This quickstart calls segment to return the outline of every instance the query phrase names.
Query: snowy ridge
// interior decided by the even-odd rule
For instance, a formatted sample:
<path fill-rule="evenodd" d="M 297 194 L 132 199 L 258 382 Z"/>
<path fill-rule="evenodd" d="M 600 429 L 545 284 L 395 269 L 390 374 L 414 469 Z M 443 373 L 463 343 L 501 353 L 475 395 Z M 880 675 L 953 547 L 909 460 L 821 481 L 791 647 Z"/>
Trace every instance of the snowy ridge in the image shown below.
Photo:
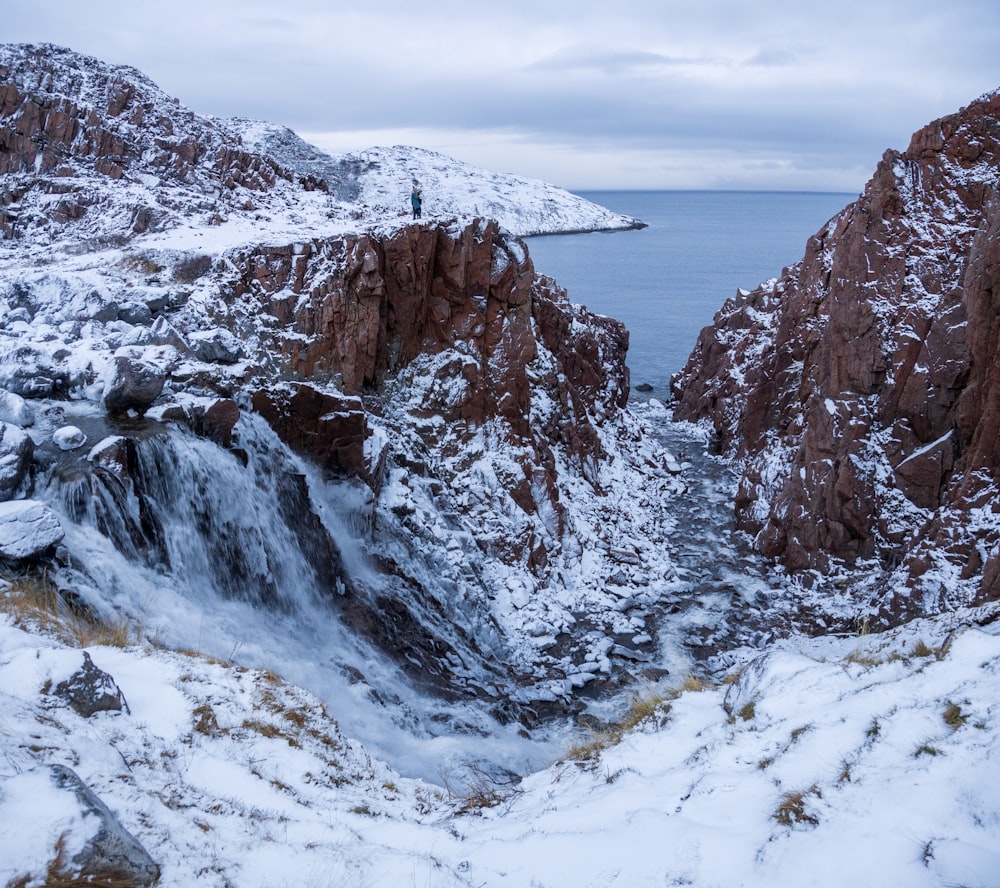
<path fill-rule="evenodd" d="M 635 229 L 645 227 L 639 220 L 619 214 L 548 183 L 485 170 L 426 149 L 410 146 L 376 147 L 342 155 L 328 155 L 297 137 L 291 130 L 255 121 L 236 120 L 227 122 L 239 128 L 243 143 L 274 157 L 297 172 L 324 177 L 342 199 L 356 204 L 366 218 L 410 216 L 409 195 L 414 184 L 422 190 L 424 218 L 481 217 L 496 219 L 505 228 L 518 236 Z"/>

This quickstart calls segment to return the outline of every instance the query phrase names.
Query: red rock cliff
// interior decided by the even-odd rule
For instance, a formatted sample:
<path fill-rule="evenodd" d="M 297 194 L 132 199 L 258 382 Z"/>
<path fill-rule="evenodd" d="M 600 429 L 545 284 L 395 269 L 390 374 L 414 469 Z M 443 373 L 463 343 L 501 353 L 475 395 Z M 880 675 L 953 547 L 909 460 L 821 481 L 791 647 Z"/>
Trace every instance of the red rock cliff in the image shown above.
<path fill-rule="evenodd" d="M 1000 93 L 993 93 L 915 133 L 906 153 L 887 152 L 861 197 L 809 240 L 804 259 L 777 279 L 728 301 L 702 335 L 674 386 L 677 419 L 710 419 L 726 452 L 738 458 L 742 470 L 735 505 L 739 525 L 752 534 L 759 549 L 794 570 L 828 573 L 839 565 L 856 566 L 855 588 L 874 596 L 889 620 L 1000 595 L 997 479 L 1000 423 L 1000 297 L 996 292 L 1000 251 L 997 181 L 1000 170 Z"/>
<path fill-rule="evenodd" d="M 343 469 L 378 487 L 377 473 L 360 467 L 362 446 L 357 433 L 362 406 L 384 415 L 395 390 L 432 453 L 463 447 L 489 422 L 513 455 L 513 466 L 496 468 L 511 498 L 525 513 L 552 512 L 561 517 L 554 448 L 560 447 L 593 482 L 602 450 L 596 426 L 627 402 L 629 379 L 625 362 L 629 335 L 622 324 L 572 305 L 553 281 L 536 275 L 524 244 L 489 221 L 478 220 L 463 228 L 446 224 L 411 225 L 381 235 L 358 234 L 288 246 L 252 248 L 232 257 L 240 273 L 226 298 L 233 305 L 256 305 L 253 314 L 269 317 L 270 341 L 263 343 L 267 353 L 281 355 L 285 377 L 322 385 L 331 382 L 348 396 L 362 396 L 351 410 L 312 410 L 307 417 L 300 407 L 310 401 L 299 388 L 292 394 L 261 393 L 253 404 L 289 443 L 329 467 Z M 545 562 L 545 553 L 528 541 L 532 562 Z M 378 423 L 393 425 L 393 416 L 379 416 Z M 418 357 L 423 362 L 418 372 L 408 372 Z"/>

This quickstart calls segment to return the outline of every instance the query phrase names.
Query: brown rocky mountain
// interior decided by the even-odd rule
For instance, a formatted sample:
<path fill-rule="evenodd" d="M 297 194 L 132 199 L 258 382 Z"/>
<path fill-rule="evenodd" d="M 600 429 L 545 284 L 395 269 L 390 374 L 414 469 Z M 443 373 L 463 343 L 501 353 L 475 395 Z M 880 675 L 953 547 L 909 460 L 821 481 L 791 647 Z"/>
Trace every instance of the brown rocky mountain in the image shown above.
<path fill-rule="evenodd" d="M 407 216 L 343 203 L 331 185 L 242 140 L 245 125 L 199 117 L 139 73 L 53 46 L 0 45 L 0 392 L 11 400 L 0 444 L 9 464 L 0 498 L 47 497 L 64 522 L 130 558 L 193 601 L 237 600 L 289 612 L 333 605 L 322 617 L 373 644 L 411 678 L 447 697 L 495 696 L 497 714 L 530 720 L 588 683 L 625 681 L 644 669 L 654 640 L 645 623 L 671 593 L 672 564 L 662 548 L 667 494 L 678 489 L 677 466 L 628 411 L 625 326 L 572 304 L 554 281 L 536 273 L 524 242 L 497 223 L 470 213 L 412 224 Z M 101 607 L 105 588 L 85 556 L 42 538 L 30 557 L 73 599 Z M 63 425 L 75 428 L 73 450 L 52 445 Z"/>
<path fill-rule="evenodd" d="M 727 301 L 698 341 L 684 369 L 673 382 L 677 419 L 710 419 L 724 452 L 739 459 L 740 475 L 735 504 L 738 526 L 749 533 L 759 551 L 804 576 L 836 578 L 873 601 L 888 621 L 1000 596 L 1000 502 L 997 484 L 1000 465 L 1000 296 L 996 288 L 1000 273 L 1000 92 L 994 92 L 916 132 L 906 152 L 887 151 L 862 195 L 809 240 L 804 258 L 777 278 Z"/>

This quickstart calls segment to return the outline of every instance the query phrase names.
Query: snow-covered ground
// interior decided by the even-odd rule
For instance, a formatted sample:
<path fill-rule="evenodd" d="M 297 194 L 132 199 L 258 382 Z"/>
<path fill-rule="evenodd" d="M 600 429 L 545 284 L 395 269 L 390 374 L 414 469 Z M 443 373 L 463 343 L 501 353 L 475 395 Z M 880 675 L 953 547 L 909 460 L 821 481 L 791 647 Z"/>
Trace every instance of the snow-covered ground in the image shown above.
<path fill-rule="evenodd" d="M 50 763 L 72 767 L 161 865 L 162 886 L 566 886 L 863 886 L 1000 886 L 1000 607 L 994 606 L 880 636 L 789 642 L 749 660 L 720 683 L 680 683 L 637 727 L 603 750 L 584 732 L 577 748 L 518 783 L 481 782 L 459 792 L 401 777 L 342 734 L 318 699 L 265 671 L 242 669 L 205 657 L 142 646 L 85 646 L 95 664 L 115 679 L 130 711 L 103 712 L 84 720 L 51 691 L 82 665 L 81 650 L 0 617 L 0 735 L 4 739 L 0 792 L 0 876 L 8 885 L 41 886 L 58 841 L 73 852 L 97 827 L 49 777 Z"/>

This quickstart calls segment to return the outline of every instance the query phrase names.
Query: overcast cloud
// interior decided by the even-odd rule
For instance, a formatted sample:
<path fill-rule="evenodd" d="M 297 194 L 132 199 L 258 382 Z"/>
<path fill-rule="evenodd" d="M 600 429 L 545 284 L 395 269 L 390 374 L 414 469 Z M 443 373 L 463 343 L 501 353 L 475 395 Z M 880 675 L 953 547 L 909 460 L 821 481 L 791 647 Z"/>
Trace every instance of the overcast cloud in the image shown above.
<path fill-rule="evenodd" d="M 994 0 L 841 0 L 836 4 L 813 4 L 795 0 L 671 0 L 456 2 L 380 2 L 177 0 L 126 4 L 94 0 L 4 0 L 0 37 L 5 42 L 52 42 L 114 63 L 134 65 L 197 113 L 248 117 L 285 124 L 329 151 L 350 151 L 375 145 L 416 144 L 484 167 L 550 181 L 568 188 L 750 188 L 860 191 L 886 148 L 905 149 L 912 131 L 1000 86 L 1000 5 Z"/>

